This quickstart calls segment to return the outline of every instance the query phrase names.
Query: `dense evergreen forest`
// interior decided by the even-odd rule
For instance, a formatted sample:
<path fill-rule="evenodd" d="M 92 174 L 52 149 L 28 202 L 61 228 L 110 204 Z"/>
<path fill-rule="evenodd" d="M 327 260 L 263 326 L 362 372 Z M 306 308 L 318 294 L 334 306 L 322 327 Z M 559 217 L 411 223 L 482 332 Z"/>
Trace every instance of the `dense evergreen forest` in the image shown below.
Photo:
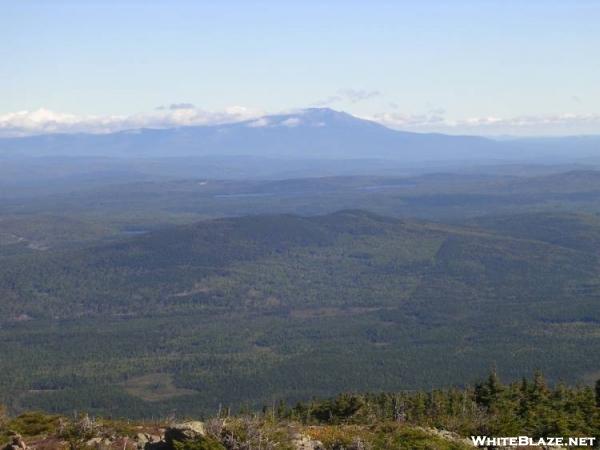
<path fill-rule="evenodd" d="M 415 169 L 407 175 L 353 176 L 274 180 L 165 179 L 116 184 L 112 178 L 84 187 L 74 180 L 43 191 L 0 191 L 0 397 L 12 412 L 36 409 L 65 413 L 75 410 L 142 418 L 176 411 L 197 414 L 213 413 L 220 405 L 246 404 L 255 407 L 281 400 L 288 402 L 330 396 L 341 391 L 399 391 L 448 387 L 481 377 L 494 365 L 505 380 L 516 380 L 542 369 L 551 382 L 591 384 L 599 376 L 599 335 L 600 173 L 578 167 L 500 165 L 465 169 L 460 173 L 423 173 Z"/>
<path fill-rule="evenodd" d="M 292 408 L 281 406 L 276 410 L 279 417 L 311 423 L 372 423 L 376 421 L 395 421 L 453 431 L 463 436 L 479 435 L 496 436 L 513 436 L 524 435 L 533 437 L 556 436 L 598 436 L 600 432 L 600 379 L 595 382 L 595 390 L 591 387 L 569 387 L 562 382 L 550 387 L 543 375 L 538 372 L 531 377 L 505 385 L 493 370 L 486 379 L 470 387 L 439 390 L 393 393 L 363 394 L 343 394 L 328 400 L 317 400 L 306 403 L 299 403 Z"/>
<path fill-rule="evenodd" d="M 0 398 L 14 411 L 40 408 L 54 413 L 77 410 L 134 417 L 165 414 L 172 410 L 200 414 L 213 412 L 220 404 L 246 403 L 255 407 L 278 399 L 291 402 L 348 390 L 405 390 L 456 385 L 485 374 L 494 365 L 505 379 L 516 379 L 542 369 L 552 382 L 591 383 L 598 376 L 599 357 L 598 277 L 600 241 L 600 221 L 594 215 L 548 212 L 471 219 L 463 225 L 385 217 L 365 211 L 349 210 L 321 216 L 267 215 L 217 219 L 167 228 L 118 240 L 0 258 L 0 291 L 2 299 Z"/>

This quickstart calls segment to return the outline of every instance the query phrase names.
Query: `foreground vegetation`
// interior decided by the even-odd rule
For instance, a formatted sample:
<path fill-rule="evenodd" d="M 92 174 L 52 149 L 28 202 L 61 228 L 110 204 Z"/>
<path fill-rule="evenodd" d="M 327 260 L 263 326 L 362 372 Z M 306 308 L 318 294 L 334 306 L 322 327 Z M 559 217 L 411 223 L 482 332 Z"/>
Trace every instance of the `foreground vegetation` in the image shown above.
<path fill-rule="evenodd" d="M 213 417 L 193 429 L 200 430 L 196 437 L 164 431 L 174 419 L 138 422 L 120 419 L 92 418 L 86 415 L 68 417 L 32 412 L 9 418 L 5 412 L 0 414 L 0 440 L 7 440 L 17 432 L 38 448 L 72 448 L 128 448 L 147 444 L 149 449 L 208 450 L 265 448 L 304 449 L 461 449 L 470 447 L 468 439 L 472 435 L 511 436 L 525 435 L 536 438 L 551 436 L 578 437 L 600 437 L 600 379 L 595 390 L 590 387 L 569 387 L 561 383 L 550 387 L 539 372 L 532 378 L 504 385 L 493 371 L 485 380 L 471 387 L 428 391 L 363 394 L 342 394 L 330 399 L 309 401 L 288 405 L 282 402 L 263 407 L 261 413 L 243 408 L 234 411 L 224 407 Z M 172 436 L 179 436 L 182 442 L 172 442 Z"/>

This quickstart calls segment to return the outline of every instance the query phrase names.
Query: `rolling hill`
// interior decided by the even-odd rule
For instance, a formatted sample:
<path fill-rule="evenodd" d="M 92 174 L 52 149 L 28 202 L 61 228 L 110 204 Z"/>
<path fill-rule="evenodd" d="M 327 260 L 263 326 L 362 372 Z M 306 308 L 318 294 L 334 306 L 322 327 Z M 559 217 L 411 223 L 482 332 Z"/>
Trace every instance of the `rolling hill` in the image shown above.
<path fill-rule="evenodd" d="M 596 376 L 600 362 L 596 351 L 600 337 L 597 219 L 588 216 L 558 215 L 489 219 L 463 227 L 384 217 L 362 211 L 348 210 L 322 216 L 275 215 L 217 219 L 153 232 L 112 243 L 0 259 L 0 349 L 1 355 L 0 396 L 18 408 L 41 408 L 59 411 L 81 407 L 111 413 L 143 414 L 154 404 L 156 413 L 174 408 L 188 412 L 203 412 L 223 401 L 268 403 L 275 398 L 291 400 L 349 390 L 400 390 L 449 385 L 476 378 L 495 365 L 509 379 L 540 368 L 552 378 L 584 382 Z"/>

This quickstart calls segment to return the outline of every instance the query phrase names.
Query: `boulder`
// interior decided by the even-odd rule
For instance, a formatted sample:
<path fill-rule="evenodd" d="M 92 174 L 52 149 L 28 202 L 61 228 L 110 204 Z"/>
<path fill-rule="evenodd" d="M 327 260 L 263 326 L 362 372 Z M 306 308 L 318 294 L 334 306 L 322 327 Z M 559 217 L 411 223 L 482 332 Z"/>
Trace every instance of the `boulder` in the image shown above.
<path fill-rule="evenodd" d="M 85 442 L 86 447 L 97 449 L 101 449 L 110 448 L 115 438 L 113 436 L 112 440 L 107 438 L 97 437 L 89 439 L 86 443 Z"/>
<path fill-rule="evenodd" d="M 419 427 L 415 427 L 415 429 L 423 431 L 433 436 L 438 437 L 447 441 L 463 444 L 469 446 L 473 446 L 471 440 L 462 437 L 456 433 L 441 429 L 433 428 Z"/>
<path fill-rule="evenodd" d="M 199 421 L 189 421 L 172 425 L 165 430 L 164 440 L 165 440 L 167 444 L 172 445 L 174 441 L 183 442 L 196 440 L 205 436 L 206 434 L 204 423 Z"/>
<path fill-rule="evenodd" d="M 92 447 L 96 447 L 102 444 L 103 438 L 99 437 L 89 439 L 86 443 L 86 446 Z"/>
<path fill-rule="evenodd" d="M 20 435 L 16 433 L 15 433 L 10 436 L 10 443 L 3 447 L 2 450 L 25 450 L 28 448 L 27 446 Z"/>
<path fill-rule="evenodd" d="M 153 444 L 159 444 L 158 446 L 154 445 L 154 448 L 159 448 L 160 443 L 162 438 L 159 436 L 153 435 L 146 433 L 138 432 L 134 440 L 138 449 L 147 449 L 145 448 L 151 449 L 153 448 Z"/>
<path fill-rule="evenodd" d="M 137 433 L 135 439 L 137 447 L 140 450 L 145 448 L 146 444 L 150 442 L 147 435 L 144 433 Z"/>
<path fill-rule="evenodd" d="M 295 433 L 292 437 L 292 445 L 295 450 L 324 450 L 324 445 L 320 441 L 311 439 L 309 436 L 298 433 Z"/>

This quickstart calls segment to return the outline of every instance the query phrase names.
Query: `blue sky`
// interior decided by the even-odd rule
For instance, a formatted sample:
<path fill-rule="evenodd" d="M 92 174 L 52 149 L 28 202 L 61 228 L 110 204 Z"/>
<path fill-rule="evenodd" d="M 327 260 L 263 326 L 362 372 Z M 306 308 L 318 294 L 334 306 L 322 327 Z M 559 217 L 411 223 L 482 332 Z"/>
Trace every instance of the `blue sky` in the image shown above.
<path fill-rule="evenodd" d="M 73 121 L 157 117 L 182 108 L 167 108 L 172 104 L 187 104 L 199 121 L 221 120 L 228 115 L 243 117 L 311 106 L 328 106 L 404 129 L 485 134 L 561 134 L 600 133 L 600 57 L 600 1 L 507 0 L 341 1 L 116 1 L 6 0 L 0 3 L 0 128 L 19 120 L 27 122 L 37 110 L 38 120 Z"/>

